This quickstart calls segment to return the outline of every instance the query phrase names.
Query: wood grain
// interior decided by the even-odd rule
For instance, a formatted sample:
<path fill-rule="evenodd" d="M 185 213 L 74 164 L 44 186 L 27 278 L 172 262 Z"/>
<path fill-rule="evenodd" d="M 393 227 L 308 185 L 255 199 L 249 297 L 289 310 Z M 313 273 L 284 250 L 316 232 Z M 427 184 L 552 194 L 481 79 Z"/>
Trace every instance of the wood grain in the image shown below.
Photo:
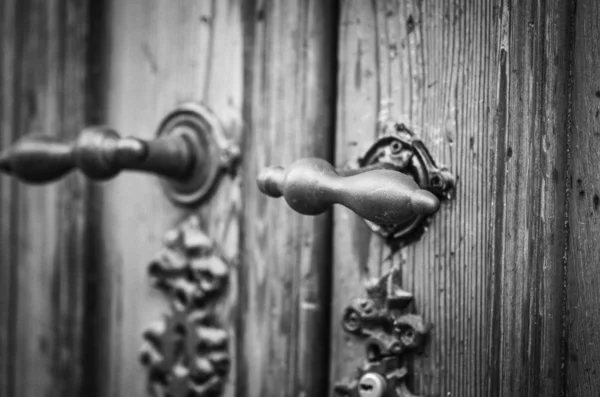
<path fill-rule="evenodd" d="M 80 395 L 83 387 L 84 325 L 84 286 L 86 282 L 86 208 L 88 204 L 87 186 L 81 177 L 73 176 L 63 182 L 49 187 L 25 187 L 5 177 L 0 178 L 0 396 L 51 396 Z M 18 136 L 33 132 L 64 137 L 74 136 L 86 120 L 88 1 L 13 1 L 1 2 L 0 11 L 2 37 L 0 41 L 0 144 L 2 148 L 9 146 Z"/>
<path fill-rule="evenodd" d="M 330 257 L 330 217 L 326 215 L 314 217 L 302 216 L 294 212 L 281 200 L 274 200 L 259 193 L 255 181 L 261 168 L 272 165 L 285 166 L 302 157 L 317 157 L 331 159 L 334 118 L 336 15 L 335 2 L 319 0 L 278 2 L 266 1 L 247 2 L 244 7 L 245 69 L 244 118 L 247 138 L 244 150 L 243 177 L 244 206 L 240 295 L 239 383 L 237 397 L 322 396 L 327 390 L 329 299 L 331 262 Z"/>
<path fill-rule="evenodd" d="M 11 264 L 16 260 L 16 215 L 18 201 L 17 190 L 14 181 L 4 177 L 0 177 L 0 302 L 0 394 L 6 396 L 14 394 L 15 382 L 15 368 L 13 364 L 15 357 L 15 318 L 17 314 L 16 309 L 16 280 L 17 268 Z M 16 2 L 4 2 L 0 8 L 2 24 L 0 24 L 2 37 L 0 48 L 2 52 L 0 72 L 0 96 L 1 100 L 0 105 L 0 147 L 4 148 L 12 143 L 16 137 L 13 127 L 16 121 L 14 115 L 14 101 L 5 99 L 14 97 L 14 87 L 13 82 L 19 69 L 15 67 L 15 59 L 18 54 L 17 32 L 15 24 Z"/>
<path fill-rule="evenodd" d="M 205 227 L 234 265 L 228 297 L 222 305 L 222 317 L 231 331 L 233 366 L 225 396 L 318 396 L 326 394 L 333 382 L 352 373 L 365 355 L 360 342 L 342 333 L 339 323 L 342 310 L 355 296 L 364 295 L 364 281 L 402 262 L 404 287 L 415 294 L 416 310 L 435 326 L 427 350 L 413 360 L 412 390 L 430 396 L 596 396 L 600 353 L 594 342 L 598 339 L 598 216 L 600 181 L 597 175 L 597 136 L 600 93 L 598 45 L 600 6 L 591 0 L 572 1 L 456 0 L 450 2 L 342 0 L 339 11 L 335 1 L 106 0 L 101 2 L 6 0 L 0 4 L 0 147 L 6 147 L 23 133 L 38 132 L 69 137 L 90 121 L 107 123 L 124 134 L 152 139 L 160 119 L 180 102 L 204 102 L 219 116 L 230 139 L 245 141 L 243 166 L 238 175 L 227 176 L 206 205 L 190 210 L 177 209 L 164 197 L 157 179 L 128 174 L 106 184 L 89 186 L 78 175 L 49 187 L 26 187 L 0 176 L 0 396 L 146 396 L 144 371 L 138 360 L 142 329 L 168 311 L 165 298 L 148 284 L 146 266 L 161 245 L 163 233 L 194 211 L 201 214 Z M 455 198 L 444 205 L 419 243 L 394 253 L 349 211 L 338 208 L 332 216 L 306 217 L 293 213 L 283 201 L 260 196 L 254 181 L 260 168 L 310 156 L 326 158 L 340 166 L 362 154 L 377 136 L 377 123 L 391 118 L 407 123 L 425 141 L 435 158 L 460 176 Z"/>
<path fill-rule="evenodd" d="M 181 103 L 191 101 L 204 103 L 218 116 L 230 140 L 239 140 L 241 135 L 242 71 L 242 41 L 240 1 L 188 0 L 167 1 L 157 0 L 106 1 L 104 30 L 106 35 L 99 45 L 106 55 L 103 70 L 104 114 L 103 121 L 124 134 L 151 139 L 163 117 Z M 163 234 L 191 213 L 177 208 L 167 200 L 157 179 L 144 175 L 124 174 L 99 188 L 101 216 L 97 225 L 99 267 L 98 272 L 99 331 L 97 382 L 100 396 L 146 396 L 145 373 L 138 359 L 142 330 L 168 312 L 166 297 L 151 287 L 147 275 L 147 265 L 162 245 Z M 238 177 L 226 176 L 210 200 L 192 211 L 200 213 L 205 230 L 217 241 L 226 257 L 235 264 L 238 258 L 240 182 Z M 236 339 L 234 324 L 237 278 L 234 267 L 231 275 L 230 294 L 223 306 L 222 319 L 230 328 L 232 341 Z M 235 390 L 236 378 L 232 370 L 225 396 L 231 396 Z M 233 365 L 235 369 L 235 346 L 231 346 Z"/>
<path fill-rule="evenodd" d="M 569 3 L 561 0 L 542 3 L 507 1 L 464 1 L 440 2 L 402 1 L 370 2 L 347 0 L 342 2 L 340 25 L 339 76 L 336 160 L 339 166 L 361 155 L 377 136 L 377 121 L 391 119 L 407 123 L 423 139 L 439 163 L 447 165 L 459 178 L 454 200 L 443 205 L 420 242 L 394 254 L 349 211 L 336 209 L 334 224 L 334 291 L 332 315 L 332 381 L 351 375 L 364 356 L 360 342 L 344 334 L 338 325 L 341 312 L 353 297 L 364 295 L 364 281 L 385 271 L 393 263 L 403 263 L 403 285 L 415 294 L 417 311 L 434 325 L 431 341 L 423 356 L 415 358 L 413 390 L 424 395 L 455 396 L 561 395 L 561 369 L 565 183 L 567 159 L 568 52 Z"/>
<path fill-rule="evenodd" d="M 578 1 L 574 23 L 575 34 L 574 38 L 573 55 L 572 129 L 570 143 L 571 165 L 569 179 L 570 194 L 569 205 L 569 243 L 567 267 L 567 301 L 566 334 L 568 339 L 566 363 L 568 397 L 596 396 L 600 387 L 600 348 L 597 342 L 600 337 L 600 313 L 598 309 L 600 294 L 598 286 L 600 282 L 600 269 L 597 264 L 600 257 L 599 239 L 600 223 L 599 207 L 600 199 L 600 176 L 597 170 L 600 150 L 600 79 L 597 72 L 600 65 L 600 50 L 597 45 L 600 32 L 600 4 L 593 1 Z"/>

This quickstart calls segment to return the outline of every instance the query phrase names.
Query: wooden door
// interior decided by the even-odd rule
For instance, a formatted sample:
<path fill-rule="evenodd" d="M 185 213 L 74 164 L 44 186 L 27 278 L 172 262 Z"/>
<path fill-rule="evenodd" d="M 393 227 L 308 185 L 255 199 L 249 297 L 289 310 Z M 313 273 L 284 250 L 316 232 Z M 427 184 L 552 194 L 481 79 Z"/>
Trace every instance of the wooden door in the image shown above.
<path fill-rule="evenodd" d="M 197 216 L 202 230 L 217 244 L 219 257 L 228 264 L 228 285 L 218 303 L 218 323 L 228 334 L 229 369 L 223 395 L 278 395 L 302 390 L 309 395 L 317 395 L 327 388 L 330 217 L 304 218 L 261 196 L 254 184 L 255 173 L 265 165 L 299 157 L 331 155 L 335 77 L 335 8 L 333 2 L 285 2 L 280 4 L 233 1 L 8 1 L 2 3 L 2 148 L 7 147 L 20 136 L 33 132 L 73 138 L 85 124 L 107 124 L 122 134 L 152 139 L 162 118 L 183 103 L 202 104 L 216 116 L 227 138 L 245 152 L 239 169 L 223 177 L 209 200 L 193 208 L 179 208 L 168 200 L 157 180 L 146 175 L 124 174 L 105 184 L 91 184 L 77 174 L 48 187 L 28 187 L 2 176 L 1 352 L 0 396 L 56 396 L 61 395 L 148 396 L 147 372 L 139 361 L 144 330 L 170 313 L 169 298 L 151 284 L 147 267 L 165 247 L 164 235 Z"/>
<path fill-rule="evenodd" d="M 595 396 L 600 385 L 598 337 L 598 216 L 600 180 L 596 174 L 600 52 L 596 43 L 600 6 L 592 0 L 511 1 L 335 0 L 240 1 L 166 0 L 6 0 L 0 4 L 0 145 L 4 149 L 20 136 L 34 132 L 73 138 L 85 124 L 107 124 L 123 134 L 152 139 L 163 117 L 182 103 L 203 104 L 217 117 L 228 140 L 240 146 L 241 160 L 235 171 L 224 175 L 208 201 L 187 209 L 169 202 L 156 178 L 130 173 L 98 185 L 77 174 L 51 186 L 31 187 L 0 177 L 0 396 L 149 396 L 147 372 L 140 360 L 144 330 L 171 313 L 170 298 L 152 284 L 147 268 L 165 248 L 165 234 L 195 220 L 214 243 L 228 270 L 228 282 L 216 301 L 217 325 L 227 332 L 229 366 L 221 395 L 238 397 L 331 396 L 335 382 L 352 375 L 365 358 L 364 340 L 345 333 L 339 323 L 345 307 L 366 294 L 365 282 L 396 266 L 401 269 L 400 286 L 414 294 L 414 311 L 432 325 L 425 349 L 409 357 L 408 386 L 413 393 L 428 396 Z M 343 207 L 315 217 L 302 216 L 257 191 L 255 175 L 266 165 L 288 165 L 300 157 L 323 157 L 340 168 L 359 157 L 376 140 L 385 122 L 402 122 L 421 138 L 435 160 L 458 177 L 452 200 L 445 201 L 419 240 L 399 249 L 371 232 L 359 218 Z"/>
<path fill-rule="evenodd" d="M 563 340 L 565 244 L 567 234 L 565 209 L 568 174 L 568 134 L 570 23 L 571 5 L 565 1 L 541 3 L 500 1 L 467 2 L 389 1 L 373 2 L 343 1 L 340 20 L 340 59 L 337 124 L 336 161 L 340 164 L 361 154 L 374 141 L 379 120 L 390 118 L 410 125 L 424 140 L 434 157 L 458 176 L 454 198 L 444 204 L 420 241 L 394 253 L 345 211 L 337 210 L 335 220 L 333 313 L 337 313 L 361 287 L 361 273 L 376 274 L 401 261 L 403 286 L 414 293 L 417 311 L 434 326 L 426 351 L 415 358 L 413 390 L 428 396 L 539 396 L 560 395 L 564 383 Z M 332 328 L 332 378 L 350 371 L 364 355 L 360 346 L 347 338 L 337 326 Z"/>

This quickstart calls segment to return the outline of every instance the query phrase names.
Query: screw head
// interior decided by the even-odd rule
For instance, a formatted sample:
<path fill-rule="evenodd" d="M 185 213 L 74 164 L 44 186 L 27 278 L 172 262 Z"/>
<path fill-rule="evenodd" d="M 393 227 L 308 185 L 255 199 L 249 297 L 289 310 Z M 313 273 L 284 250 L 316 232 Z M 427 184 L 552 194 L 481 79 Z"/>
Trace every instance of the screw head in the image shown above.
<path fill-rule="evenodd" d="M 359 312 L 351 307 L 346 309 L 342 319 L 342 326 L 347 332 L 352 333 L 359 333 L 362 328 L 362 318 Z"/>

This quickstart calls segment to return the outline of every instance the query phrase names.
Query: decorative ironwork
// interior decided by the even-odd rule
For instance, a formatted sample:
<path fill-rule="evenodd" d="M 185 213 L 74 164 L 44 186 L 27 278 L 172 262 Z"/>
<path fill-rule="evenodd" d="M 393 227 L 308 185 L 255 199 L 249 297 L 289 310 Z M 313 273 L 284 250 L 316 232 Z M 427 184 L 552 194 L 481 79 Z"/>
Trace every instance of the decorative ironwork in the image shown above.
<path fill-rule="evenodd" d="M 177 228 L 168 232 L 165 238 L 165 247 L 149 266 L 149 272 L 153 285 L 169 297 L 172 312 L 165 315 L 163 319 L 149 327 L 143 334 L 144 342 L 140 358 L 148 373 L 148 387 L 151 394 L 156 397 L 209 397 L 221 395 L 230 364 L 230 358 L 228 350 L 228 333 L 219 323 L 214 307 L 224 293 L 229 272 L 229 266 L 219 254 L 214 241 L 201 230 L 199 217 L 192 216 Z"/>
<path fill-rule="evenodd" d="M 436 164 L 424 143 L 420 140 L 404 124 L 391 122 L 383 125 L 380 137 L 366 152 L 364 156 L 349 165 L 350 169 L 359 170 L 377 167 L 382 168 L 390 168 L 411 176 L 421 189 L 428 190 L 442 200 L 449 199 L 456 182 L 455 176 L 445 167 L 441 167 Z M 416 214 L 394 225 L 373 222 L 366 219 L 366 222 L 373 231 L 390 240 L 407 243 L 418 239 L 424 231 L 430 214 Z"/>
<path fill-rule="evenodd" d="M 367 288 L 367 298 L 356 299 L 345 309 L 342 319 L 342 327 L 346 332 L 365 339 L 366 359 L 354 377 L 338 383 L 333 387 L 337 397 L 417 397 L 409 391 L 406 383 L 408 371 L 405 361 L 406 353 L 416 350 L 424 345 L 429 328 L 419 315 L 408 313 L 409 305 L 413 298 L 412 294 L 399 286 L 400 267 L 395 267 Z"/>

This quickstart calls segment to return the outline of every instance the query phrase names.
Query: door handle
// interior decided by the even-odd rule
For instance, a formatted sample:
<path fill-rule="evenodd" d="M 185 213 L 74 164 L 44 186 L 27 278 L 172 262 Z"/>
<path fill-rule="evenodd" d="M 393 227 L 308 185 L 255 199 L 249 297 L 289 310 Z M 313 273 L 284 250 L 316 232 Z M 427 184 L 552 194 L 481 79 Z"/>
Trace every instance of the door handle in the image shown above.
<path fill-rule="evenodd" d="M 371 230 L 389 241 L 401 246 L 415 241 L 423 234 L 431 216 L 439 210 L 441 201 L 450 198 L 455 187 L 456 177 L 445 167 L 438 166 L 423 142 L 419 139 L 402 123 L 389 122 L 382 125 L 379 137 L 361 157 L 348 164 L 347 168 L 337 170 L 322 159 L 301 159 L 286 169 L 279 167 L 270 167 L 262 171 L 257 178 L 258 186 L 263 193 L 272 197 L 284 197 L 288 204 L 297 212 L 308 215 L 321 214 L 333 204 L 341 204 L 352 210 L 364 219 Z"/>
<path fill-rule="evenodd" d="M 78 170 L 92 180 L 106 180 L 114 177 L 124 170 L 144 171 L 155 174 L 165 179 L 168 197 L 181 204 L 189 204 L 197 202 L 205 196 L 214 184 L 221 169 L 230 165 L 239 155 L 239 150 L 224 139 L 217 121 L 206 108 L 193 104 L 187 104 L 168 115 L 160 125 L 156 139 L 148 141 L 130 137 L 121 138 L 117 132 L 107 127 L 97 126 L 84 128 L 74 140 L 66 141 L 50 136 L 35 134 L 24 136 L 17 143 L 0 154 L 0 171 L 16 177 L 26 183 L 36 184 L 52 182 L 64 176 L 74 170 Z"/>
<path fill-rule="evenodd" d="M 205 163 L 207 157 L 192 151 L 190 146 L 182 136 L 173 136 L 147 141 L 129 137 L 121 138 L 118 133 L 107 127 L 100 126 L 85 128 L 74 141 L 66 142 L 52 136 L 33 134 L 24 137 L 0 156 L 0 170 L 12 175 L 27 183 L 46 183 L 61 178 L 74 169 L 78 169 L 90 179 L 101 180 L 112 178 L 124 170 L 135 170 L 151 172 L 164 177 L 181 180 L 189 176 L 195 162 Z"/>
<path fill-rule="evenodd" d="M 265 169 L 258 177 L 258 185 L 261 192 L 272 197 L 284 197 L 290 207 L 301 214 L 312 215 L 323 213 L 333 204 L 340 204 L 350 209 L 363 218 L 378 224 L 398 224 L 412 217 L 431 215 L 439 210 L 440 201 L 433 193 L 420 188 L 410 176 L 392 169 L 378 168 L 369 168 L 350 171 L 337 170 L 325 160 L 314 158 L 305 158 L 297 161 L 286 169 L 277 166 Z"/>

